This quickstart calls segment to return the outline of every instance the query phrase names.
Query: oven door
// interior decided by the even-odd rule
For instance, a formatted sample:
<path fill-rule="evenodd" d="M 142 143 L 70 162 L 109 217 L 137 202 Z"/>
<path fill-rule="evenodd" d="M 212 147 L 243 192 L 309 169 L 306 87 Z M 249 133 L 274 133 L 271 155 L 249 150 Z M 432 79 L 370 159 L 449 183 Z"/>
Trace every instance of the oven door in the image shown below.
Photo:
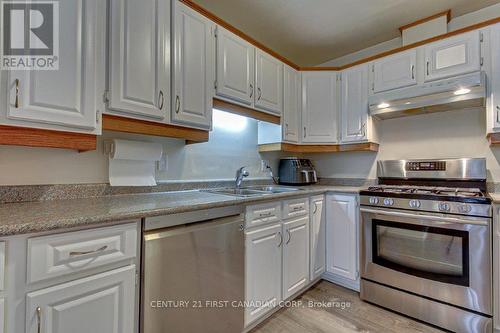
<path fill-rule="evenodd" d="M 399 210 L 361 207 L 362 225 L 361 278 L 450 304 L 491 315 L 492 311 L 491 228 L 489 218 L 472 217 L 446 214 L 411 212 Z"/>

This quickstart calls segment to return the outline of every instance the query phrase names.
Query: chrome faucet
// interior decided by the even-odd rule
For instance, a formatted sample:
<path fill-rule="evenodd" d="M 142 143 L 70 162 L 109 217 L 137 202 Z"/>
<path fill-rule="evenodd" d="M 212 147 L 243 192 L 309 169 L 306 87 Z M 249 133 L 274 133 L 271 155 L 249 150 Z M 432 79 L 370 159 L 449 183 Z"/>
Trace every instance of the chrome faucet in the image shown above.
<path fill-rule="evenodd" d="M 236 175 L 235 186 L 236 188 L 240 188 L 244 177 L 248 177 L 249 176 L 249 172 L 244 168 L 246 167 L 242 167 L 237 170 Z"/>

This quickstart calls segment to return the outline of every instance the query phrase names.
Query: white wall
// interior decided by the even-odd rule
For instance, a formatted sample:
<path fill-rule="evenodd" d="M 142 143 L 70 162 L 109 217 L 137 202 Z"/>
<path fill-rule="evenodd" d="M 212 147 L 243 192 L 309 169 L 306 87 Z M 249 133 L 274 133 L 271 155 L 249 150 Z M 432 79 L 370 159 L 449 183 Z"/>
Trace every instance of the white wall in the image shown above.
<path fill-rule="evenodd" d="M 378 124 L 380 132 L 380 149 L 378 153 L 372 153 L 360 152 L 356 153 L 320 154 L 315 154 L 308 156 L 314 160 L 320 177 L 336 178 L 340 177 L 376 179 L 376 161 L 391 159 L 438 158 L 483 157 L 487 159 L 488 176 L 489 181 L 500 182 L 500 148 L 491 148 L 485 136 L 486 128 L 485 109 L 473 109 L 471 110 L 458 110 L 441 113 L 427 114 L 380 121 Z"/>
<path fill-rule="evenodd" d="M 215 126 L 207 143 L 185 145 L 183 140 L 170 139 L 110 132 L 105 132 L 103 137 L 98 138 L 98 151 L 79 153 L 75 151 L 58 149 L 21 147 L 11 146 L 0 146 L 0 185 L 53 184 L 98 183 L 108 182 L 108 164 L 107 157 L 102 154 L 102 140 L 109 138 L 122 138 L 136 140 L 162 142 L 168 157 L 168 170 L 157 174 L 157 179 L 161 181 L 178 180 L 184 181 L 191 180 L 208 180 L 233 179 L 237 168 L 241 166 L 248 166 L 251 178 L 268 177 L 267 173 L 260 172 L 260 157 L 257 147 L 257 121 L 249 118 L 244 118 L 246 122 L 244 129 L 236 132 Z M 263 158 L 270 160 L 273 167 L 277 166 L 278 154 L 266 154 Z"/>

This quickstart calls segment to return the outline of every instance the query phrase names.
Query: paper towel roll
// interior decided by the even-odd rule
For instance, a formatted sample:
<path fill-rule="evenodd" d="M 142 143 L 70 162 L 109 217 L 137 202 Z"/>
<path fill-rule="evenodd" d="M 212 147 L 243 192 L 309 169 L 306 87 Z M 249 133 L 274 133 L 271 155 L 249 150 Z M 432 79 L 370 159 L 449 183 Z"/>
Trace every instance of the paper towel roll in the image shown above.
<path fill-rule="evenodd" d="M 111 159 L 129 160 L 144 161 L 160 161 L 162 154 L 162 145 L 158 143 L 143 142 L 115 139 L 113 142 L 112 150 L 110 154 Z"/>

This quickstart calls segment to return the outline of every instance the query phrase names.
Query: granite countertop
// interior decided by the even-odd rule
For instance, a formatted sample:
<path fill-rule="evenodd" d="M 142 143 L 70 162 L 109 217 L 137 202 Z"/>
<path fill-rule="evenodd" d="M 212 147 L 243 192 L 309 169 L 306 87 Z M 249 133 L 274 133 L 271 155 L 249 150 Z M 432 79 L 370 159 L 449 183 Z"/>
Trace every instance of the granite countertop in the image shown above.
<path fill-rule="evenodd" d="M 154 216 L 165 215 L 210 208 L 253 203 L 261 201 L 278 200 L 290 197 L 308 196 L 330 192 L 358 193 L 363 187 L 340 186 L 327 186 L 315 185 L 303 187 L 301 191 L 266 195 L 257 197 L 235 197 L 194 190 L 190 191 L 164 192 L 137 194 L 115 195 L 91 198 L 0 204 L 0 236 L 6 236 L 30 233 L 47 232 L 59 229 L 98 225 Z"/>

